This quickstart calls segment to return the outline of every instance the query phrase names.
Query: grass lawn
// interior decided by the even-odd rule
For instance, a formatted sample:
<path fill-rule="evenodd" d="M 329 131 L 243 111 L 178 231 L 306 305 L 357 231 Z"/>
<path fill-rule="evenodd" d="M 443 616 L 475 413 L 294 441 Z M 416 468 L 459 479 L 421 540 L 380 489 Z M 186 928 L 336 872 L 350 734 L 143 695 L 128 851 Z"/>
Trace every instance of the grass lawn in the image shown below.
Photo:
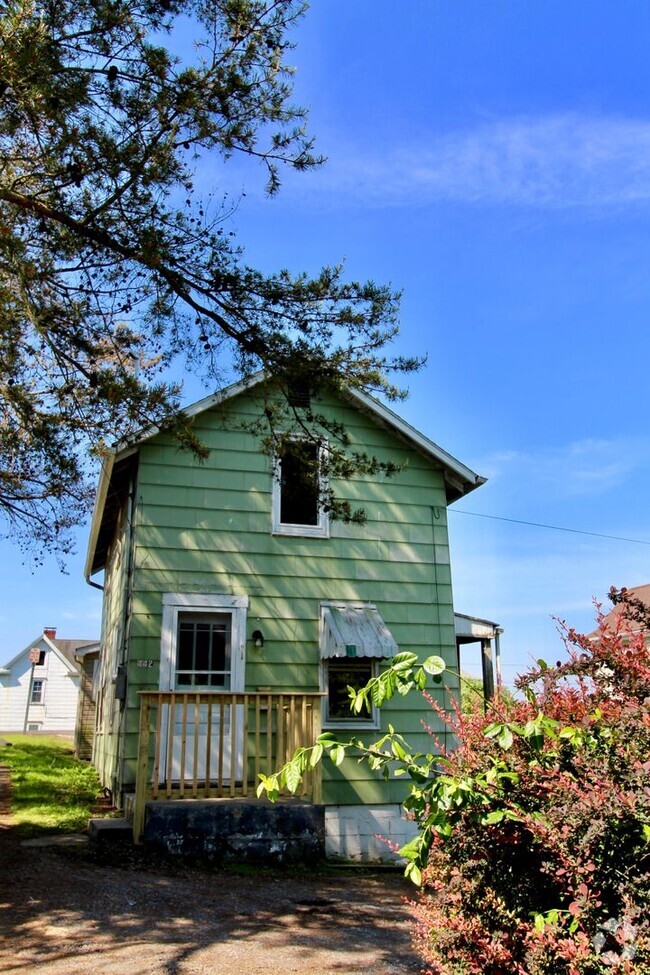
<path fill-rule="evenodd" d="M 8 734 L 3 737 L 11 745 L 0 748 L 0 763 L 10 768 L 12 794 L 11 811 L 19 831 L 27 837 L 47 832 L 73 832 L 85 829 L 100 790 L 98 778 L 93 767 L 74 758 L 72 743 L 55 737 Z"/>

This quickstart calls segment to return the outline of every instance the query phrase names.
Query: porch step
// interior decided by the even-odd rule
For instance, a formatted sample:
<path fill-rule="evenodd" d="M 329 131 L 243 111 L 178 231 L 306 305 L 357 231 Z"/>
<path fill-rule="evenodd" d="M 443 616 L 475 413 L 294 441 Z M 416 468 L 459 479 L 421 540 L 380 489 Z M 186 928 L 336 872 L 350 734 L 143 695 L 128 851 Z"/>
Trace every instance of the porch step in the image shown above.
<path fill-rule="evenodd" d="M 98 818 L 91 818 L 88 823 L 88 836 L 91 843 L 102 844 L 110 843 L 111 845 L 132 843 L 133 837 L 133 825 L 123 818 L 106 819 Z"/>

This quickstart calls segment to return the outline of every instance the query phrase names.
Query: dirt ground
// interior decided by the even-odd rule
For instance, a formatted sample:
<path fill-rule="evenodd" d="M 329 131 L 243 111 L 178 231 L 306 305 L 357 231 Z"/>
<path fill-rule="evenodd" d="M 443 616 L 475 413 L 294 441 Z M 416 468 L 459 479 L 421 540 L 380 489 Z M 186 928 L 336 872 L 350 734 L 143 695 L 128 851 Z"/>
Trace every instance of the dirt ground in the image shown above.
<path fill-rule="evenodd" d="M 130 857 L 126 867 L 97 862 L 85 847 L 39 847 L 22 845 L 12 826 L 7 807 L 7 778 L 0 773 L 0 972 L 46 975 L 244 975 L 344 975 L 363 972 L 367 975 L 418 975 L 422 966 L 411 950 L 407 899 L 414 891 L 397 873 L 375 874 L 332 870 L 315 874 L 266 872 L 243 874 L 151 863 Z"/>

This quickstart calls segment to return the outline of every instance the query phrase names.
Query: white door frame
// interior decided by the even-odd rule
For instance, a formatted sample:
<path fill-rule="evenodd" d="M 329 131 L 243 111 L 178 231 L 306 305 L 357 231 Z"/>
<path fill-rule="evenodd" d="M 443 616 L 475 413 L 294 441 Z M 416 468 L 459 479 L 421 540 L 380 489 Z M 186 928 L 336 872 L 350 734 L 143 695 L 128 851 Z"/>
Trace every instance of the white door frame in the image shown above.
<path fill-rule="evenodd" d="M 162 598 L 163 614 L 162 619 L 160 673 L 159 687 L 161 691 L 182 691 L 174 686 L 179 613 L 184 612 L 199 613 L 225 613 L 231 615 L 231 678 L 229 691 L 242 693 L 245 688 L 245 660 L 247 611 L 250 597 L 210 593 L 165 593 Z M 161 726 L 161 752 L 160 775 L 163 782 L 167 768 L 168 712 Z M 236 765 L 239 769 L 243 753 L 243 707 L 239 706 L 237 710 L 241 713 L 237 722 Z"/>
<path fill-rule="evenodd" d="M 209 593 L 164 593 L 162 599 L 163 611 L 161 641 L 160 690 L 174 690 L 174 677 L 179 613 L 189 611 L 196 613 L 230 612 L 232 616 L 231 647 L 231 692 L 242 692 L 245 688 L 245 668 L 246 622 L 249 597 Z"/>

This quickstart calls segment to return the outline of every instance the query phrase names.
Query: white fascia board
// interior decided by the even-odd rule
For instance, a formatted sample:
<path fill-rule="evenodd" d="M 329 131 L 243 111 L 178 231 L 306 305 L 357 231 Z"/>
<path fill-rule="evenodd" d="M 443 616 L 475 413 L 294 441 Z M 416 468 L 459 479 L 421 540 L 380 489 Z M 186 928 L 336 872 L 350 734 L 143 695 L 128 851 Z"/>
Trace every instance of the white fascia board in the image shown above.
<path fill-rule="evenodd" d="M 386 424 L 393 428 L 414 444 L 422 452 L 433 460 L 441 464 L 473 487 L 477 487 L 486 482 L 486 478 L 473 471 L 423 434 L 388 407 L 370 395 L 354 389 L 347 389 L 344 394 L 357 401 L 368 411 L 375 414 Z"/>
<path fill-rule="evenodd" d="M 98 485 L 90 528 L 84 572 L 84 577 L 88 583 L 92 572 L 92 565 L 102 521 L 104 508 L 116 457 L 116 451 L 111 449 L 102 460 Z"/>
<path fill-rule="evenodd" d="M 102 461 L 100 475 L 91 522 L 84 573 L 87 583 L 92 573 L 92 565 L 103 517 L 104 508 L 114 466 L 118 462 L 137 452 L 141 444 L 159 434 L 160 428 L 152 426 L 122 441 L 118 441 L 107 453 Z M 265 379 L 264 373 L 260 371 L 252 376 L 232 384 L 202 399 L 179 411 L 190 417 L 196 416 L 252 388 Z"/>
<path fill-rule="evenodd" d="M 12 658 L 5 666 L 2 671 L 9 673 L 13 667 L 21 658 L 45 639 L 44 635 L 42 634 L 29 644 Z M 51 646 L 51 645 L 48 640 L 48 645 Z"/>
<path fill-rule="evenodd" d="M 456 636 L 462 638 L 485 639 L 492 639 L 501 633 L 502 629 L 497 623 L 487 620 L 481 618 L 471 617 L 464 614 L 455 613 L 454 616 Z"/>
<path fill-rule="evenodd" d="M 266 378 L 263 372 L 259 371 L 250 377 L 243 379 L 207 396 L 185 408 L 181 407 L 178 412 L 190 418 L 198 415 L 256 386 Z M 114 450 L 116 460 L 121 460 L 137 450 L 140 445 L 161 432 L 159 427 L 152 426 L 116 444 Z"/>

